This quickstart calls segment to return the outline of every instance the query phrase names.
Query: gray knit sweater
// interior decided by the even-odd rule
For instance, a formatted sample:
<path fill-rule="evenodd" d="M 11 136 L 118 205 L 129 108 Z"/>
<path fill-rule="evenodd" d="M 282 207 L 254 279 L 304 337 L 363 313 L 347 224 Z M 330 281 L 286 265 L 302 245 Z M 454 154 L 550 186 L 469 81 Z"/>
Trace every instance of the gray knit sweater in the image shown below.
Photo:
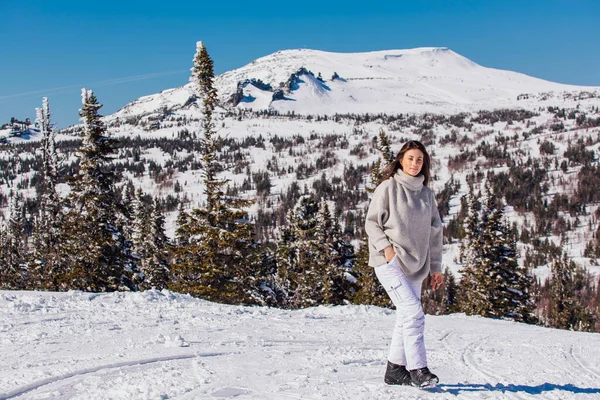
<path fill-rule="evenodd" d="M 365 223 L 366 232 L 368 236 L 369 254 L 369 265 L 375 267 L 386 263 L 383 249 L 392 245 L 406 275 L 411 282 L 420 283 L 430 272 L 441 272 L 442 254 L 442 225 L 433 193 L 429 188 L 423 185 L 424 176 L 420 175 L 416 177 L 411 176 L 398 169 L 395 175 L 380 184 L 376 189 L 370 203 Z"/>

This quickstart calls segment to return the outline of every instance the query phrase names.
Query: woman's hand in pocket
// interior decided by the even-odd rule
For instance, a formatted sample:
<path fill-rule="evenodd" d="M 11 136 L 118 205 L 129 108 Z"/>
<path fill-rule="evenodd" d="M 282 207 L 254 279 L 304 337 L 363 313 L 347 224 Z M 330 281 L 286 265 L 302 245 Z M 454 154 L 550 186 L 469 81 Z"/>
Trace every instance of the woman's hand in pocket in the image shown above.
<path fill-rule="evenodd" d="M 384 249 L 384 254 L 386 261 L 387 262 L 389 263 L 395 256 L 396 255 L 394 250 L 392 246 L 389 246 Z"/>

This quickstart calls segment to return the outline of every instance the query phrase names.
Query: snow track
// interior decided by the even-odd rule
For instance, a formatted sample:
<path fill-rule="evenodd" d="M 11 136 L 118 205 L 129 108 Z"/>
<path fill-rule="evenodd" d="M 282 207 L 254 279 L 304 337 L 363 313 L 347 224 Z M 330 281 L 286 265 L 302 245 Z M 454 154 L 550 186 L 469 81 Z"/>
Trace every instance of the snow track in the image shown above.
<path fill-rule="evenodd" d="M 187 354 L 171 356 L 153 358 L 108 364 L 74 371 L 63 375 L 41 380 L 24 386 L 10 392 L 4 394 L 0 393 L 0 400 L 6 400 L 15 398 L 49 385 L 55 384 L 75 377 L 92 374 L 111 369 L 118 369 L 122 370 L 127 367 L 135 367 L 143 365 L 170 361 L 191 359 L 197 357 L 211 357 L 231 354 L 233 353 L 201 353 L 199 354 Z"/>
<path fill-rule="evenodd" d="M 0 400 L 83 399 L 177 399 L 181 400 L 214 399 L 259 400 L 304 399 L 353 400 L 390 399 L 593 399 L 600 398 L 600 335 L 556 330 L 458 314 L 440 317 L 426 316 L 426 343 L 430 368 L 442 381 L 437 388 L 424 390 L 403 386 L 388 386 L 383 383 L 386 357 L 395 318 L 394 311 L 366 306 L 322 307 L 293 311 L 264 308 L 219 305 L 168 292 L 149 291 L 141 293 L 115 293 L 96 295 L 81 293 L 0 292 Z"/>
<path fill-rule="evenodd" d="M 570 350 L 570 355 L 581 368 L 583 370 L 587 372 L 594 381 L 600 382 L 600 373 L 598 367 L 598 360 L 596 360 L 596 368 L 592 367 L 588 361 L 584 361 L 582 357 L 576 355 L 575 347 L 578 347 L 580 352 L 583 347 L 572 344 Z"/>

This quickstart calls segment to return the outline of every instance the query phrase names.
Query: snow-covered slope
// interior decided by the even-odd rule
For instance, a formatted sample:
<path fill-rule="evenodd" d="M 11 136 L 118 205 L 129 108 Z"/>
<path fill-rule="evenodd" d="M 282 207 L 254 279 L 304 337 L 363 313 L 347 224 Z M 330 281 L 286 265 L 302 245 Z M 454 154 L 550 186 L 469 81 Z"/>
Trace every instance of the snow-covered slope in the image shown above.
<path fill-rule="evenodd" d="M 417 48 L 406 50 L 395 50 L 358 53 L 336 53 L 305 49 L 280 51 L 258 59 L 241 68 L 224 73 L 216 78 L 216 84 L 223 104 L 256 110 L 269 109 L 307 114 L 362 113 L 384 113 L 424 112 L 445 113 L 509 107 L 539 107 L 541 99 L 564 98 L 565 94 L 600 91 L 599 87 L 586 87 L 558 84 L 514 72 L 483 67 L 446 48 Z M 123 118 L 153 112 L 161 108 L 176 109 L 183 107 L 193 94 L 191 84 L 167 90 L 157 94 L 143 97 L 125 106 L 113 116 Z"/>
<path fill-rule="evenodd" d="M 5 292 L 0 293 L 0 399 L 258 399 L 263 400 L 304 399 L 596 399 L 600 397 L 600 334 L 555 330 L 458 314 L 447 316 L 426 316 L 426 342 L 430 368 L 440 376 L 441 384 L 437 389 L 426 391 L 408 387 L 391 387 L 383 384 L 386 354 L 394 319 L 393 311 L 370 306 L 320 307 L 294 311 L 255 307 L 251 308 L 216 304 L 165 291 L 102 294 L 84 293 Z"/>

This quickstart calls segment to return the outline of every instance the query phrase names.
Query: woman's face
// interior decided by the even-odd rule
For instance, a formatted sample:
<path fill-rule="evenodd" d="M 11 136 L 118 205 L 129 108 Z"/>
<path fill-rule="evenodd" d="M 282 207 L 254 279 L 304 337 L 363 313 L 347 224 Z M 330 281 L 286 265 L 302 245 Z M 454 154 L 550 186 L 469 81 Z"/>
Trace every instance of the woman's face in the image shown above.
<path fill-rule="evenodd" d="M 405 152 L 401 161 L 402 169 L 406 174 L 413 176 L 417 176 L 420 172 L 422 168 L 424 159 L 424 155 L 422 151 L 417 149 L 411 149 Z"/>

